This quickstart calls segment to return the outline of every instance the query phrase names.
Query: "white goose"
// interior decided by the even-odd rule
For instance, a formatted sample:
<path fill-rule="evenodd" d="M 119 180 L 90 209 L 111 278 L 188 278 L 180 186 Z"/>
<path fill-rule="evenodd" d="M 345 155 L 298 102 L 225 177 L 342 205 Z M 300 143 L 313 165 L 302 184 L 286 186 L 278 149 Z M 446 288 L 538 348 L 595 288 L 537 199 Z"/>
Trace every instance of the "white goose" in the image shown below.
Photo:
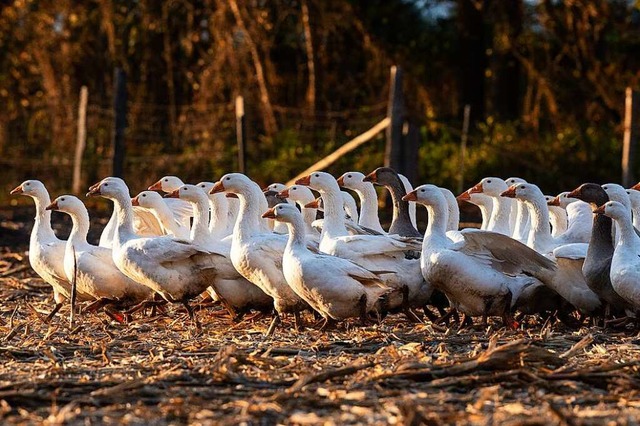
<path fill-rule="evenodd" d="M 317 209 L 312 207 L 307 208 L 306 205 L 314 201 L 315 197 L 311 190 L 308 187 L 299 185 L 293 185 L 278 193 L 279 196 L 292 200 L 300 207 L 304 223 L 305 223 L 305 230 L 307 237 L 315 238 L 319 241 L 320 232 L 315 228 L 312 225 L 317 216 Z"/>
<path fill-rule="evenodd" d="M 101 196 L 113 201 L 118 220 L 112 254 L 115 265 L 128 277 L 150 288 L 169 302 L 183 304 L 196 327 L 200 327 L 193 310 L 189 305 L 189 300 L 205 291 L 211 282 L 219 276 L 233 278 L 233 271 L 225 270 L 226 264 L 219 262 L 223 254 L 210 252 L 189 242 L 169 236 L 149 238 L 140 238 L 133 232 L 133 210 L 128 188 L 122 179 L 109 177 L 92 186 L 87 196 Z"/>
<path fill-rule="evenodd" d="M 427 184 L 418 187 L 404 197 L 406 201 L 413 201 L 423 205 L 428 209 L 429 220 L 422 247 L 421 267 L 424 278 L 445 294 L 454 308 L 470 316 L 482 316 L 485 323 L 487 316 L 502 316 L 505 325 L 512 325 L 511 314 L 524 290 L 532 285 L 541 285 L 535 277 L 553 273 L 555 267 L 554 263 L 513 239 L 496 233 L 473 230 L 460 231 L 464 239 L 456 243 L 448 238 L 446 233 L 447 219 L 447 202 L 441 190 L 436 186 Z"/>
<path fill-rule="evenodd" d="M 465 191 L 456 198 L 460 201 L 465 201 L 475 205 L 480 209 L 482 219 L 481 230 L 487 230 L 493 207 L 493 199 L 490 197 L 482 193 L 475 193 L 471 194 L 467 191 Z M 417 203 L 411 203 L 415 205 Z"/>
<path fill-rule="evenodd" d="M 96 299 L 102 299 L 102 307 L 106 304 L 115 304 L 119 307 L 124 307 L 139 303 L 152 295 L 151 289 L 135 282 L 122 273 L 113 262 L 111 249 L 90 245 L 86 239 L 90 224 L 88 213 L 82 201 L 71 195 L 63 195 L 55 199 L 46 209 L 60 211 L 70 215 L 72 222 L 72 229 L 66 244 L 64 260 L 64 269 L 67 279 L 71 282 L 75 274 L 77 290 Z"/>
<path fill-rule="evenodd" d="M 468 190 L 469 194 L 478 193 L 483 193 L 489 196 L 493 199 L 493 207 L 491 217 L 488 225 L 487 230 L 505 235 L 511 236 L 510 219 L 512 200 L 506 199 L 499 195 L 508 189 L 507 185 L 502 179 L 495 177 L 488 177 L 483 179 L 473 187 Z"/>
<path fill-rule="evenodd" d="M 31 197 L 34 201 L 36 209 L 35 222 L 31 233 L 29 247 L 29 262 L 34 271 L 47 283 L 52 286 L 54 300 L 56 304 L 46 320 L 48 322 L 52 319 L 62 306 L 63 302 L 70 297 L 71 283 L 67 278 L 64 269 L 65 242 L 57 238 L 51 226 L 51 213 L 45 209 L 50 203 L 49 193 L 42 182 L 35 180 L 26 180 L 9 193 L 13 195 L 19 194 Z M 78 300 L 91 300 L 91 296 L 78 292 Z"/>
<path fill-rule="evenodd" d="M 402 300 L 397 299 L 390 302 L 390 308 L 405 307 L 424 307 L 429 299 L 433 290 L 431 286 L 424 282 L 419 273 L 419 261 L 406 259 L 406 252 L 419 249 L 419 243 L 414 240 L 384 235 L 349 235 L 345 226 L 345 221 L 341 206 L 340 190 L 337 181 L 330 174 L 323 172 L 315 172 L 296 181 L 296 185 L 306 185 L 321 193 L 325 211 L 325 218 L 320 240 L 320 250 L 325 253 L 348 259 L 371 271 L 391 271 L 382 277 L 384 284 L 391 288 L 408 292 Z"/>
<path fill-rule="evenodd" d="M 202 190 L 208 196 L 209 202 L 209 212 L 210 210 L 209 225 L 208 229 L 211 239 L 216 240 L 220 240 L 232 234 L 235 223 L 233 219 L 229 206 L 230 199 L 225 196 L 225 194 L 221 193 L 209 194 L 214 185 L 214 182 L 199 182 L 196 186 Z"/>
<path fill-rule="evenodd" d="M 172 235 L 178 238 L 188 238 L 190 230 L 184 223 L 180 221 L 175 217 L 170 208 L 159 193 L 152 191 L 142 191 L 137 196 L 132 199 L 132 206 L 145 208 L 153 214 L 162 228 L 162 233 L 155 235 Z"/>
<path fill-rule="evenodd" d="M 590 239 L 593 225 L 593 215 L 592 210 L 588 203 L 575 198 L 568 197 L 569 192 L 563 192 L 548 202 L 548 204 L 558 206 L 566 210 L 568 222 L 567 230 L 561 235 L 556 238 L 563 243 L 588 243 Z"/>
<path fill-rule="evenodd" d="M 363 181 L 365 175 L 359 172 L 352 171 L 345 173 L 336 180 L 339 186 L 355 191 L 358 195 L 360 199 L 360 213 L 358 223 L 360 225 L 378 232 L 384 234 L 385 232 L 380 223 L 378 215 L 378 197 L 373 183 Z"/>
<path fill-rule="evenodd" d="M 512 237 L 521 242 L 526 243 L 528 237 L 530 226 L 529 210 L 522 201 L 518 200 L 514 203 L 512 203 L 512 207 L 510 215 L 510 221 L 513 225 L 513 230 Z M 511 177 L 505 181 L 508 187 L 510 187 L 516 184 L 527 183 L 524 179 L 516 177 Z"/>
<path fill-rule="evenodd" d="M 301 215 L 293 205 L 279 204 L 263 214 L 264 218 L 270 218 L 287 223 L 289 237 L 283 259 L 283 272 L 289 286 L 312 307 L 325 318 L 325 327 L 333 320 L 340 320 L 351 317 L 359 317 L 366 323 L 368 313 L 385 310 L 385 295 L 391 290 L 385 287 L 378 276 L 348 260 L 333 256 L 313 253 L 306 247 L 305 228 Z"/>
<path fill-rule="evenodd" d="M 531 221 L 531 228 L 527 244 L 531 248 L 555 261 L 559 267 L 553 277 L 543 280 L 545 284 L 582 312 L 592 313 L 601 307 L 601 302 L 597 295 L 589 288 L 582 272 L 582 268 L 589 244 L 567 244 L 552 237 L 549 226 L 549 214 L 545 198 L 540 189 L 535 185 L 527 183 L 514 185 L 501 195 L 505 197 L 517 198 L 525 202 L 528 208 Z"/>
<path fill-rule="evenodd" d="M 190 227 L 190 219 L 194 214 L 189 203 L 175 199 L 170 199 L 165 201 L 178 221 L 186 227 Z M 148 190 L 153 191 L 160 191 L 166 193 L 174 191 L 185 183 L 179 178 L 175 176 L 165 176 L 149 187 Z"/>
<path fill-rule="evenodd" d="M 223 176 L 214 186 L 211 192 L 215 193 L 224 191 L 238 195 L 240 203 L 240 213 L 234 229 L 230 254 L 232 262 L 239 273 L 249 281 L 260 288 L 274 300 L 274 306 L 278 314 L 293 313 L 298 327 L 299 312 L 307 308 L 308 304 L 296 294 L 287 283 L 282 270 L 282 258 L 288 237 L 264 231 L 264 224 L 265 220 L 261 218 L 261 213 L 268 210 L 267 202 L 259 186 L 245 175 L 237 173 L 231 173 Z M 276 314 L 267 334 L 271 333 L 281 319 Z"/>
<path fill-rule="evenodd" d="M 610 273 L 611 283 L 615 292 L 632 305 L 636 313 L 640 312 L 640 240 L 633 226 L 632 221 L 631 214 L 628 208 L 619 202 L 613 201 L 609 201 L 595 210 L 594 213 L 599 214 L 603 214 L 613 219 L 616 224 L 617 234 L 619 237 L 615 249 L 612 260 Z"/>
<path fill-rule="evenodd" d="M 226 239 L 221 241 L 215 237 L 216 232 L 210 233 L 208 223 L 209 217 L 209 199 L 199 186 L 187 184 L 164 196 L 168 198 L 178 198 L 192 203 L 195 216 L 191 232 L 190 239 L 193 244 L 211 251 L 222 253 L 227 257 L 219 259 L 218 262 L 228 263 L 228 269 L 235 272 L 235 277 L 229 278 L 216 277 L 211 283 L 217 297 L 236 320 L 240 318 L 251 309 L 257 309 L 265 312 L 273 310 L 273 299 L 256 286 L 249 282 L 236 271 L 230 259 L 231 242 Z"/>
<path fill-rule="evenodd" d="M 545 199 L 547 203 L 551 228 L 551 233 L 552 237 L 556 238 L 563 234 L 567 231 L 568 225 L 568 219 L 566 210 L 560 206 L 550 202 L 556 197 L 545 195 Z"/>

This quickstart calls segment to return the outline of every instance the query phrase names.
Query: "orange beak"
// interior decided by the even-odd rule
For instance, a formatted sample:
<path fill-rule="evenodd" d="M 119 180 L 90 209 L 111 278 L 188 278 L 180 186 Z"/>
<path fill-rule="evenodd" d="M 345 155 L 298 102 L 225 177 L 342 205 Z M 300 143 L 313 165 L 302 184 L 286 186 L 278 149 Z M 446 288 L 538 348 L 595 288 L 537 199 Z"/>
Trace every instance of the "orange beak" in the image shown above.
<path fill-rule="evenodd" d="M 11 195 L 20 194 L 24 193 L 23 192 L 22 185 L 20 185 L 18 186 L 12 190 L 10 192 Z"/>
<path fill-rule="evenodd" d="M 45 208 L 45 210 L 58 210 L 58 206 L 57 201 L 54 201 Z"/>
<path fill-rule="evenodd" d="M 239 198 L 237 194 L 233 193 L 227 193 L 225 194 L 226 198 L 235 198 L 235 199 Z"/>
<path fill-rule="evenodd" d="M 558 196 L 555 197 L 547 202 L 547 205 L 550 206 L 560 206 L 560 200 Z"/>
<path fill-rule="evenodd" d="M 269 186 L 267 186 L 261 189 L 263 192 L 263 193 L 268 191 L 270 190 Z"/>
<path fill-rule="evenodd" d="M 637 190 L 640 191 L 640 182 L 631 187 L 631 189 Z"/>
<path fill-rule="evenodd" d="M 307 176 L 301 178 L 295 181 L 295 184 L 301 185 L 308 186 L 311 184 L 311 175 L 307 175 Z"/>
<path fill-rule="evenodd" d="M 482 182 L 480 182 L 468 190 L 469 194 L 478 193 L 483 193 L 483 187 Z"/>
<path fill-rule="evenodd" d="M 414 201 L 414 203 L 418 199 L 416 190 L 414 190 L 410 192 L 403 197 L 402 196 L 402 200 L 407 201 Z"/>
<path fill-rule="evenodd" d="M 457 200 L 462 201 L 467 201 L 471 199 L 470 195 L 468 191 L 466 191 L 462 193 L 457 197 Z"/>
<path fill-rule="evenodd" d="M 500 196 L 510 198 L 515 198 L 516 196 L 516 185 L 515 185 L 513 186 L 512 186 L 508 189 L 500 194 Z"/>
<path fill-rule="evenodd" d="M 580 188 L 576 188 L 568 194 L 567 195 L 568 198 L 579 198 L 580 192 Z"/>
<path fill-rule="evenodd" d="M 287 188 L 278 193 L 277 195 L 282 198 L 288 198 L 290 194 L 289 192 L 289 188 Z"/>
<path fill-rule="evenodd" d="M 605 206 L 604 204 L 600 206 L 593 211 L 594 214 L 605 214 Z"/>
<path fill-rule="evenodd" d="M 136 197 L 132 198 L 131 202 L 132 204 L 132 206 L 140 206 L 139 201 L 139 199 L 137 195 Z"/>
<path fill-rule="evenodd" d="M 161 191 L 162 189 L 162 181 L 160 180 L 148 187 L 148 190 L 157 191 Z"/>
<path fill-rule="evenodd" d="M 276 219 L 275 210 L 274 208 L 271 208 L 262 214 L 262 218 L 272 219 Z"/>
<path fill-rule="evenodd" d="M 337 180 L 337 182 L 340 187 L 344 187 L 344 181 L 343 176 L 340 176 Z"/>
<path fill-rule="evenodd" d="M 221 182 L 223 181 L 217 181 L 212 188 L 209 193 L 212 194 L 223 192 L 225 191 L 225 188 L 223 183 Z"/>
<path fill-rule="evenodd" d="M 374 171 L 367 175 L 363 178 L 363 182 L 370 182 L 374 183 L 378 182 L 377 176 L 377 172 L 375 169 Z"/>
<path fill-rule="evenodd" d="M 179 195 L 179 190 L 175 190 L 171 192 L 164 195 L 164 198 L 180 198 Z"/>
<path fill-rule="evenodd" d="M 320 198 L 315 199 L 315 200 L 308 203 L 303 207 L 307 208 L 312 208 L 316 209 L 319 208 Z"/>
<path fill-rule="evenodd" d="M 100 183 L 95 184 L 90 187 L 88 192 L 86 193 L 85 197 L 97 196 L 101 195 L 100 186 L 101 181 Z"/>

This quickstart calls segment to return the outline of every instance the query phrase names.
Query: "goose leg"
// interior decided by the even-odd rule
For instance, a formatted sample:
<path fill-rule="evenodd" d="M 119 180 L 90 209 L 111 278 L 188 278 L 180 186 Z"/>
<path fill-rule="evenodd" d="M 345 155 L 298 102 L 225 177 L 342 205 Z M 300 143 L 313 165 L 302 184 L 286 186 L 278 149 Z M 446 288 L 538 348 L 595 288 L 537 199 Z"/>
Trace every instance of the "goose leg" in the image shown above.
<path fill-rule="evenodd" d="M 162 300 L 146 300 L 134 306 L 128 310 L 122 313 L 126 315 L 131 315 L 144 309 L 148 307 L 161 306 L 166 305 L 168 301 Z"/>
<path fill-rule="evenodd" d="M 299 332 L 302 326 L 302 320 L 299 311 L 296 311 L 293 313 L 294 317 L 294 325 L 296 332 Z"/>
<path fill-rule="evenodd" d="M 448 320 L 454 316 L 458 316 L 457 310 L 456 309 L 452 307 L 447 313 L 443 315 L 438 319 L 436 320 L 436 324 L 441 323 L 448 323 Z M 458 323 L 459 321 L 459 317 L 457 321 Z"/>
<path fill-rule="evenodd" d="M 322 326 L 320 327 L 320 331 L 326 331 L 335 328 L 337 323 L 336 321 L 328 317 L 326 317 L 324 322 Z"/>
<path fill-rule="evenodd" d="M 50 314 L 45 318 L 44 322 L 47 323 L 51 322 L 51 321 L 55 316 L 62 306 L 62 303 L 56 303 L 56 304 Z"/>
<path fill-rule="evenodd" d="M 268 329 L 265 335 L 265 337 L 267 337 L 271 336 L 274 332 L 277 326 L 280 324 L 281 320 L 279 314 L 276 312 Z"/>
<path fill-rule="evenodd" d="M 112 303 L 112 299 L 105 298 L 103 297 L 91 303 L 83 309 L 82 313 L 92 313 L 97 311 L 109 304 Z"/>
<path fill-rule="evenodd" d="M 194 324 L 198 332 L 202 330 L 202 329 L 201 325 L 197 318 L 197 316 L 192 306 L 190 306 L 189 301 L 185 299 L 186 300 L 182 300 L 182 303 L 186 310 L 190 318 Z"/>

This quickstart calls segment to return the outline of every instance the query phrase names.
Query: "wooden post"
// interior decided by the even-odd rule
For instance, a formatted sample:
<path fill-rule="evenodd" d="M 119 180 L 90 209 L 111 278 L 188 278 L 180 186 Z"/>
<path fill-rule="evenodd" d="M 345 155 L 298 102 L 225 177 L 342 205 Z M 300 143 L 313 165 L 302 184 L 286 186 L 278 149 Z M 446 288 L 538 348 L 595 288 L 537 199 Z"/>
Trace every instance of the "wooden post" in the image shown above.
<path fill-rule="evenodd" d="M 78 110 L 77 139 L 74 162 L 72 188 L 73 193 L 77 194 L 81 192 L 82 186 L 81 172 L 82 166 L 82 159 L 86 143 L 86 113 L 88 98 L 88 89 L 86 86 L 82 86 L 80 92 L 80 96 Z"/>
<path fill-rule="evenodd" d="M 112 145 L 113 153 L 112 176 L 123 177 L 123 169 L 125 153 L 124 133 L 127 125 L 126 121 L 127 107 L 126 78 L 126 73 L 120 68 L 116 68 L 114 82 L 114 111 L 115 115 Z"/>
<path fill-rule="evenodd" d="M 405 171 L 402 162 L 402 137 L 404 118 L 405 113 L 403 100 L 402 83 L 402 69 L 396 66 L 392 66 L 390 74 L 390 85 L 387 115 L 391 121 L 389 126 L 386 131 L 385 166 L 390 167 L 401 173 Z"/>
<path fill-rule="evenodd" d="M 632 169 L 635 165 L 635 159 L 636 147 L 638 142 L 640 113 L 640 94 L 630 87 L 626 88 L 625 106 L 624 129 L 622 160 L 622 185 L 627 188 L 636 183 Z"/>
<path fill-rule="evenodd" d="M 457 193 L 460 194 L 464 189 L 464 176 L 465 170 L 466 148 L 468 136 L 470 117 L 470 111 L 471 107 L 468 103 L 464 108 L 463 123 L 461 139 L 460 146 L 460 159 L 459 172 L 458 189 Z"/>
<path fill-rule="evenodd" d="M 238 172 L 245 174 L 246 172 L 246 130 L 244 101 L 242 96 L 237 96 L 235 103 L 236 124 L 238 167 Z"/>

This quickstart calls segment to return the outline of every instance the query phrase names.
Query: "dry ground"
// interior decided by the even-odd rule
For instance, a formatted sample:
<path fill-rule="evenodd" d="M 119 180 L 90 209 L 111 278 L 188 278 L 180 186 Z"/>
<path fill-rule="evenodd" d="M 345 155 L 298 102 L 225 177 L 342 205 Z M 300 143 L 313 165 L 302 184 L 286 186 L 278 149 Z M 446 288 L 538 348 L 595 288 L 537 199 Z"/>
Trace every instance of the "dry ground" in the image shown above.
<path fill-rule="evenodd" d="M 269 319 L 234 324 L 216 307 L 199 310 L 204 332 L 196 336 L 182 308 L 171 308 L 165 317 L 137 317 L 131 325 L 113 322 L 103 314 L 80 315 L 70 327 L 68 306 L 50 325 L 42 321 L 53 305 L 49 287 L 32 273 L 23 250 L 12 251 L 6 248 L 0 254 L 0 423 L 21 423 L 236 424 L 359 424 L 455 424 L 637 424 L 640 418 L 640 339 L 636 331 L 613 332 L 594 327 L 569 331 L 560 324 L 525 323 L 518 332 L 500 329 L 498 323 L 486 330 L 462 330 L 409 324 L 401 317 L 388 317 L 382 325 L 361 328 L 348 323 L 329 333 L 310 329 L 295 333 L 289 321 L 270 338 L 263 338 Z"/>

